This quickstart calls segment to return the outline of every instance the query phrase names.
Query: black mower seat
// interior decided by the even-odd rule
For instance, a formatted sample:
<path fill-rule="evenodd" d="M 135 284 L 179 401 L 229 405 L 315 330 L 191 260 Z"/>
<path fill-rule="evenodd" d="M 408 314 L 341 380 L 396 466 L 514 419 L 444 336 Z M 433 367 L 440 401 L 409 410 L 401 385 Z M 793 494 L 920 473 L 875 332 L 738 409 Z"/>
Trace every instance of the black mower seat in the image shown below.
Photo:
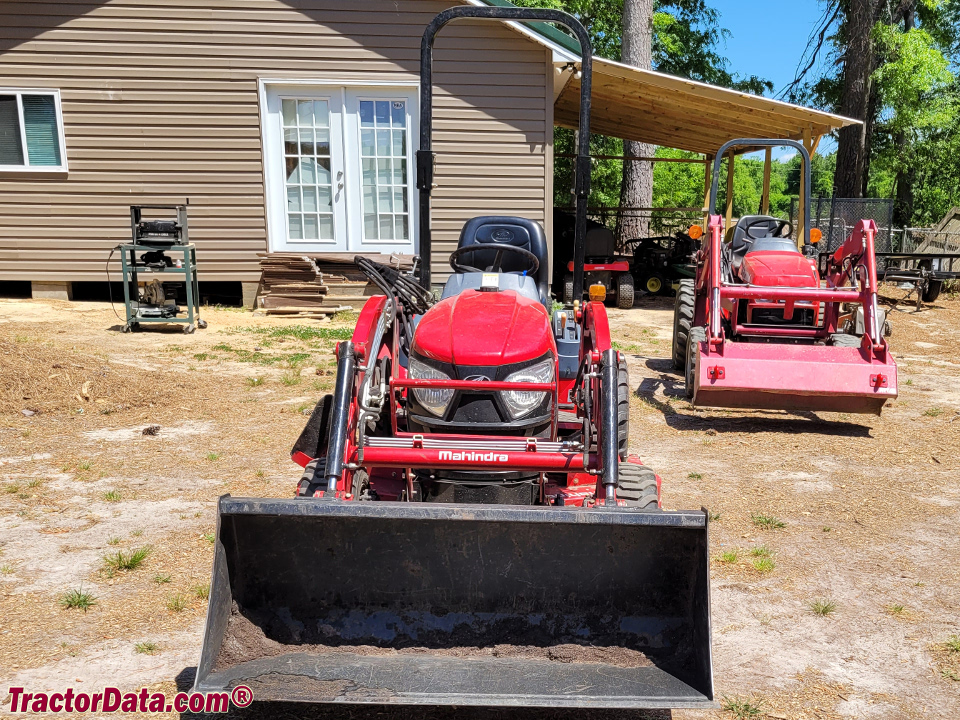
<path fill-rule="evenodd" d="M 532 278 L 525 276 L 524 271 L 527 266 L 522 258 L 514 254 L 504 253 L 502 259 L 503 264 L 500 284 L 501 290 L 514 290 L 523 295 L 539 301 L 549 308 L 549 265 L 547 245 L 544 231 L 539 223 L 525 218 L 506 216 L 481 216 L 470 219 L 462 228 L 457 248 L 494 243 L 514 245 L 533 253 L 539 261 L 539 268 Z M 468 273 L 462 276 L 452 275 L 444 288 L 443 297 L 448 297 L 465 289 L 479 287 L 480 274 Z M 490 266 L 495 260 L 496 252 L 492 250 L 488 252 L 478 252 L 464 258 L 464 263 L 480 268 Z"/>
<path fill-rule="evenodd" d="M 730 246 L 730 261 L 734 273 L 738 273 L 744 257 L 749 253 L 767 250 L 786 251 L 793 250 L 799 252 L 796 245 L 788 238 L 778 238 L 773 236 L 781 222 L 778 218 L 768 216 L 752 215 L 741 217 L 733 230 Z M 754 238 L 749 237 L 746 232 L 749 227 Z"/>

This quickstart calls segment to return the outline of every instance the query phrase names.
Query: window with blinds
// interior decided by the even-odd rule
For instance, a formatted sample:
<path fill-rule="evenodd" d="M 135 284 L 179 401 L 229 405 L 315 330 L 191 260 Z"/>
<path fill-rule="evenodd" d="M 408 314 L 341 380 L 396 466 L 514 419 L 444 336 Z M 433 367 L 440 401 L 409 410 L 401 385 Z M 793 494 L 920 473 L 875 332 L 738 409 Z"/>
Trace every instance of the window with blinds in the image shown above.
<path fill-rule="evenodd" d="M 59 98 L 57 94 L 31 91 L 0 90 L 0 169 L 37 170 L 65 170 L 63 137 Z"/>

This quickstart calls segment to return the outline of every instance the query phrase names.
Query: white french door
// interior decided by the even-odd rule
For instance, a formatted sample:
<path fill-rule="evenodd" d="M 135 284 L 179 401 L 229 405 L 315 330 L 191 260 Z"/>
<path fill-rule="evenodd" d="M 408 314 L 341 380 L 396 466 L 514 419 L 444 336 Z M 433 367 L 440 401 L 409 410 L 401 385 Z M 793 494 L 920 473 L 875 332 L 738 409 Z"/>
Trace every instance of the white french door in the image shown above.
<path fill-rule="evenodd" d="M 269 244 L 272 251 L 315 252 L 415 252 L 416 216 L 413 162 L 416 140 L 416 87 L 351 87 L 304 83 L 290 84 L 263 84 L 264 163 L 267 194 Z"/>

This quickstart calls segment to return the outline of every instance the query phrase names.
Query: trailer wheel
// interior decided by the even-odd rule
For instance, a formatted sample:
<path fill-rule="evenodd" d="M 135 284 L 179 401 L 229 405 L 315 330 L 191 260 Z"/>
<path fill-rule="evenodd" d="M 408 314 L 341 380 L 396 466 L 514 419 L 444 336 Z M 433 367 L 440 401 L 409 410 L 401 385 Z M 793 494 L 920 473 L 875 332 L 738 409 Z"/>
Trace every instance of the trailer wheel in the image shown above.
<path fill-rule="evenodd" d="M 696 367 L 695 354 L 698 352 L 700 343 L 705 342 L 707 338 L 705 328 L 697 326 L 690 329 L 686 346 L 685 372 L 684 375 L 685 396 L 689 399 L 693 399 L 696 379 L 695 376 Z"/>
<path fill-rule="evenodd" d="M 652 295 L 658 294 L 662 292 L 666 283 L 661 276 L 657 274 L 653 274 L 646 278 L 643 283 L 643 289 L 648 293 Z"/>
<path fill-rule="evenodd" d="M 659 510 L 659 495 L 657 485 L 657 477 L 653 470 L 645 466 L 631 462 L 622 462 L 619 466 L 619 479 L 617 491 L 617 498 L 626 502 L 626 506 L 650 510 Z"/>
<path fill-rule="evenodd" d="M 943 280 L 936 280 L 930 279 L 928 281 L 927 288 L 923 291 L 922 298 L 923 302 L 930 303 L 935 301 L 940 296 L 943 284 Z"/>
<path fill-rule="evenodd" d="M 685 368 L 688 337 L 693 322 L 695 306 L 695 298 L 694 281 L 689 279 L 682 279 L 679 284 L 676 295 L 675 304 L 673 336 L 673 343 L 672 348 L 674 369 L 680 371 Z"/>
<path fill-rule="evenodd" d="M 622 273 L 616 276 L 617 302 L 617 307 L 621 309 L 629 309 L 633 307 L 635 291 L 633 275 L 626 273 Z"/>
<path fill-rule="evenodd" d="M 628 370 L 625 361 L 621 355 L 618 362 L 618 436 L 619 456 L 622 462 L 626 457 L 629 435 L 629 407 L 630 387 Z"/>
<path fill-rule="evenodd" d="M 572 304 L 574 300 L 573 295 L 573 289 L 574 281 L 572 275 L 565 275 L 563 282 L 563 296 L 562 300 L 566 305 Z"/>

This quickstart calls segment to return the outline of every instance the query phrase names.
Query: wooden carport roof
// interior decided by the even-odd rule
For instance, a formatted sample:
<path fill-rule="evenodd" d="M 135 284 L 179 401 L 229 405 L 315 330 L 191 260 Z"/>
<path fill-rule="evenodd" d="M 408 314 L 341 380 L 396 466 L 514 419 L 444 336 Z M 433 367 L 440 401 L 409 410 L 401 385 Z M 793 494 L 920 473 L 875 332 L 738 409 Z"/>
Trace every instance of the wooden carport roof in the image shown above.
<path fill-rule="evenodd" d="M 825 112 L 648 70 L 643 70 L 595 56 L 593 66 L 592 111 L 591 130 L 599 134 L 711 155 L 726 141 L 740 137 L 763 138 L 786 138 L 801 141 L 813 150 L 819 137 L 834 130 L 859 123 L 859 121 Z M 580 84 L 569 66 L 557 80 L 563 87 L 555 103 L 554 121 L 557 126 L 576 128 L 578 119 Z"/>

